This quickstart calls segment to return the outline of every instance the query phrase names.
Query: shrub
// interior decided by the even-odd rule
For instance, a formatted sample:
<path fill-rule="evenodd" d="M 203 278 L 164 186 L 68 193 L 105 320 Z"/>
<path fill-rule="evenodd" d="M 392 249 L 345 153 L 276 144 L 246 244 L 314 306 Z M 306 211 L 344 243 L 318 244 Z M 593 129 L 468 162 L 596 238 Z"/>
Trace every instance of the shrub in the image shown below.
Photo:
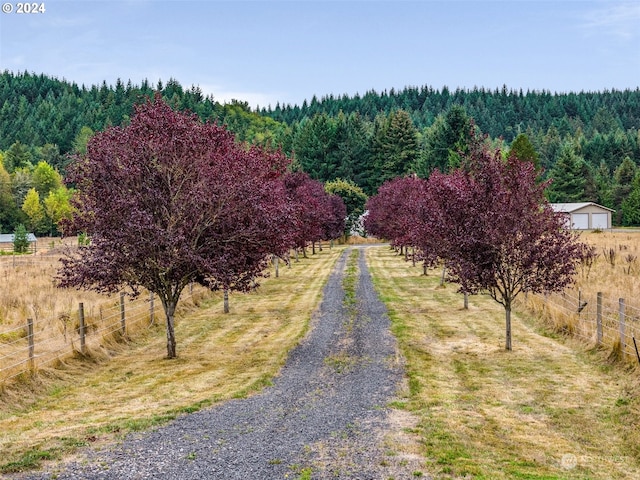
<path fill-rule="evenodd" d="M 26 253 L 28 249 L 29 245 L 28 237 L 26 229 L 23 224 L 18 224 L 14 232 L 14 239 L 13 243 L 14 247 L 14 253 Z"/>

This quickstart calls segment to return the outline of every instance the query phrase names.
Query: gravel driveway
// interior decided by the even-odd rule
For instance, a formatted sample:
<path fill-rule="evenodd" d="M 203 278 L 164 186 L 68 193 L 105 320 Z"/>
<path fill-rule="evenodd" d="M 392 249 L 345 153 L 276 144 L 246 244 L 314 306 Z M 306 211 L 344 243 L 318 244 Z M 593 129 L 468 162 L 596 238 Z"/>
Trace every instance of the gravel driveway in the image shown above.
<path fill-rule="evenodd" d="M 183 416 L 160 428 L 128 437 L 121 443 L 100 451 L 88 449 L 81 452 L 82 459 L 62 467 L 51 467 L 50 471 L 20 478 L 97 479 L 347 479 L 400 479 L 415 478 L 413 471 L 419 470 L 419 459 L 398 456 L 389 444 L 389 436 L 402 429 L 392 426 L 388 404 L 394 397 L 402 381 L 403 370 L 398 358 L 395 339 L 389 332 L 389 320 L 374 290 L 361 247 L 356 249 L 359 254 L 359 278 L 357 288 L 357 308 L 349 310 L 345 306 L 342 281 L 350 249 L 343 252 L 325 288 L 322 302 L 314 317 L 309 334 L 291 353 L 286 364 L 272 386 L 246 399 L 232 400 L 196 413 Z"/>

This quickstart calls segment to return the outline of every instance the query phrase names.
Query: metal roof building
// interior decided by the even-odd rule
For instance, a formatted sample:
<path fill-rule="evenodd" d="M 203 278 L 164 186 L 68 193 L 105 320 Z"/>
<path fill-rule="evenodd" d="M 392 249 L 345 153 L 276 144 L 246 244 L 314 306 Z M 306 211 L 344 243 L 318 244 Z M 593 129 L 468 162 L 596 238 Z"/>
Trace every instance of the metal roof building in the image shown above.
<path fill-rule="evenodd" d="M 565 214 L 567 218 L 567 224 L 568 228 L 581 230 L 600 229 L 610 229 L 612 226 L 612 214 L 614 210 L 592 202 L 582 202 L 580 203 L 552 203 L 550 204 L 554 211 Z"/>
<path fill-rule="evenodd" d="M 0 234 L 0 250 L 8 250 L 13 251 L 14 234 Z M 37 243 L 37 239 L 33 233 L 27 233 L 27 239 L 30 244 L 30 248 L 35 251 Z"/>

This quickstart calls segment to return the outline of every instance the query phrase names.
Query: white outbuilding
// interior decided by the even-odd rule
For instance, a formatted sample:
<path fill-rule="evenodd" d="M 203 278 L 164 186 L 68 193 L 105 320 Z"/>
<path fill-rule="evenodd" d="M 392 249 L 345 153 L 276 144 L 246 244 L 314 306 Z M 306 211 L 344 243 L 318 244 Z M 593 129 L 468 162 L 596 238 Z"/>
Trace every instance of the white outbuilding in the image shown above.
<path fill-rule="evenodd" d="M 592 202 L 584 202 L 580 203 L 552 203 L 550 204 L 554 211 L 567 215 L 566 216 L 567 227 L 572 229 L 583 230 L 589 230 L 598 229 L 603 230 L 612 228 L 612 214 L 614 210 Z"/>

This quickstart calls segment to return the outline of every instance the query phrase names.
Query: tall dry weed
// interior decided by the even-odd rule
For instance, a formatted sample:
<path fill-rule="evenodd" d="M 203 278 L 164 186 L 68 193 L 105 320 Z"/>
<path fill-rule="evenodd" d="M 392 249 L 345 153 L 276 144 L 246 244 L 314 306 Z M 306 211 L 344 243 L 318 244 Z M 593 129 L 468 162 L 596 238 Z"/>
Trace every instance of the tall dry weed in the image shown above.
<path fill-rule="evenodd" d="M 77 239 L 65 239 L 66 245 L 54 240 L 53 249 L 40 249 L 36 254 L 13 257 L 9 256 L 0 257 L 0 372 L 0 382 L 13 377 L 26 369 L 28 356 L 27 335 L 27 320 L 32 319 L 35 343 L 35 357 L 38 368 L 55 361 L 61 355 L 72 354 L 80 349 L 80 303 L 83 305 L 86 340 L 85 355 L 101 357 L 117 343 L 125 340 L 128 335 L 135 335 L 153 323 L 148 297 L 143 295 L 136 300 L 125 299 L 125 334 L 121 330 L 120 295 L 104 295 L 89 291 L 58 288 L 54 279 L 60 266 L 62 248 L 77 245 Z M 197 289 L 186 292 L 185 300 L 190 297 L 199 302 L 206 293 Z M 162 307 L 156 298 L 154 316 L 160 316 Z M 191 302 L 183 301 L 180 309 L 190 308 Z"/>
<path fill-rule="evenodd" d="M 602 344 L 610 351 L 612 360 L 626 357 L 631 360 L 632 336 L 640 338 L 640 270 L 637 259 L 640 254 L 640 232 L 582 232 L 581 239 L 594 247 L 594 253 L 591 257 L 584 259 L 575 278 L 575 283 L 561 295 L 538 296 L 530 294 L 524 303 L 528 309 L 541 318 L 553 331 L 564 334 L 577 336 L 590 343 L 595 343 L 597 339 L 596 331 L 597 297 L 599 292 L 602 296 Z M 620 299 L 624 299 L 626 320 L 625 331 L 626 336 L 625 345 L 621 344 L 619 333 L 619 309 Z"/>

